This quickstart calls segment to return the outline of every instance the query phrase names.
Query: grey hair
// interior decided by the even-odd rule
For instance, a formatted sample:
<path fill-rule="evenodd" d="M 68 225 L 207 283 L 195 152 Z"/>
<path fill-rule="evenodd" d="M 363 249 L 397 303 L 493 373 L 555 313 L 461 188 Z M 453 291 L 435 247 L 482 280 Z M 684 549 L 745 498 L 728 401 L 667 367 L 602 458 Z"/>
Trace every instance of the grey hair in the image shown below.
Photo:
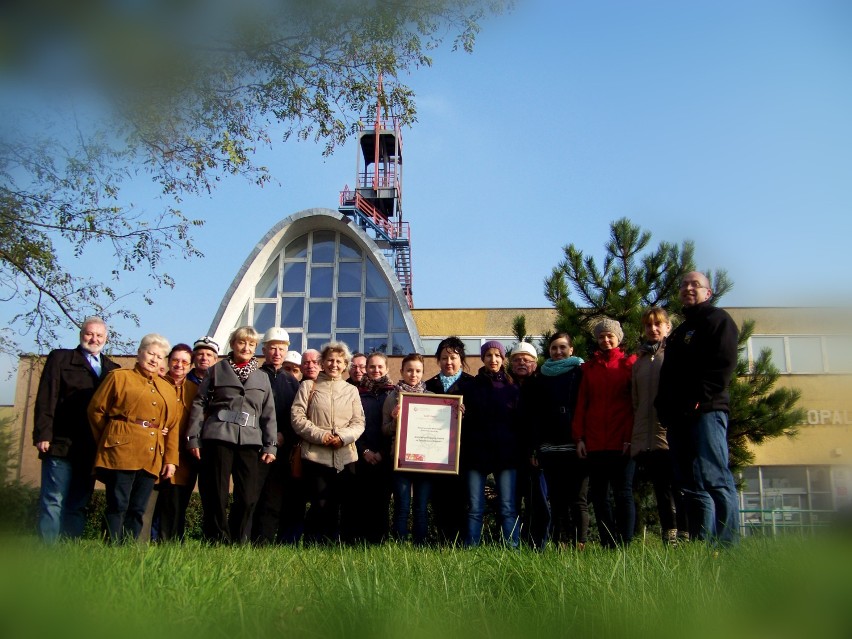
<path fill-rule="evenodd" d="M 171 348 L 170 342 L 162 335 L 155 333 L 151 333 L 146 335 L 141 339 L 137 353 L 140 353 L 152 346 L 156 346 L 162 348 L 164 360 Z"/>
<path fill-rule="evenodd" d="M 96 324 L 100 325 L 104 327 L 105 331 L 109 331 L 106 323 L 101 317 L 97 316 L 89 316 L 85 318 L 80 327 L 80 332 L 81 338 L 84 331 L 87 326 L 92 324 Z"/>

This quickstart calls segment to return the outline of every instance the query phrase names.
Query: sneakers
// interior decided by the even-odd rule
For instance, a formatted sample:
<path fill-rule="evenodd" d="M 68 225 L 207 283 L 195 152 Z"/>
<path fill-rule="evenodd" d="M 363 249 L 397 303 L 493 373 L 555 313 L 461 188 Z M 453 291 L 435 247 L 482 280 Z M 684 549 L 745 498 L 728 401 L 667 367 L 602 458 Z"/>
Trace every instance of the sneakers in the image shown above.
<path fill-rule="evenodd" d="M 669 546 L 676 547 L 678 544 L 679 538 L 677 529 L 670 529 L 665 531 L 664 531 L 662 536 L 664 544 Z"/>

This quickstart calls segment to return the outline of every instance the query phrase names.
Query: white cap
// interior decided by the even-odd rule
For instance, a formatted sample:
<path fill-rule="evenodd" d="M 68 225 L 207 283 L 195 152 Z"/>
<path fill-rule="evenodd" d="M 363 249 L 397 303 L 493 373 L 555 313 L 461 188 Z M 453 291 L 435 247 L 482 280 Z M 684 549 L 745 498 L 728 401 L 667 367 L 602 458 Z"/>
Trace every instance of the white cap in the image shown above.
<path fill-rule="evenodd" d="M 538 359 L 538 354 L 534 346 L 527 342 L 520 342 L 514 346 L 510 353 L 509 359 L 511 360 L 515 355 L 522 354 L 527 354 L 534 358 L 534 359 Z"/>
<path fill-rule="evenodd" d="M 263 338 L 263 344 L 266 344 L 270 342 L 285 342 L 288 346 L 290 342 L 289 335 L 286 330 L 280 327 L 273 327 L 267 330 Z"/>
<path fill-rule="evenodd" d="M 301 365 L 301 355 L 299 352 L 292 350 L 288 350 L 284 358 L 283 362 L 284 364 L 289 363 L 299 366 Z"/>

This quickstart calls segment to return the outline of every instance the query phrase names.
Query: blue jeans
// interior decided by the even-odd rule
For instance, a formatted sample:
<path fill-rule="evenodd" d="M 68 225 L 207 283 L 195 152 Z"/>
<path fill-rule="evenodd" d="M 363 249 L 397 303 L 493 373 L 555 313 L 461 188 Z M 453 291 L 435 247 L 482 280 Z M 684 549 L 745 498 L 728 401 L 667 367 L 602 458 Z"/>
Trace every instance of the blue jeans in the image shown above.
<path fill-rule="evenodd" d="M 139 536 L 143 523 L 143 517 L 156 480 L 155 476 L 143 470 L 126 471 L 98 468 L 98 477 L 106 486 L 105 496 L 106 500 L 105 517 L 110 539 L 113 543 L 136 540 Z"/>
<path fill-rule="evenodd" d="M 504 543 L 514 548 L 519 546 L 519 524 L 515 508 L 516 474 L 516 469 L 504 469 L 493 473 L 497 487 L 499 503 L 499 516 L 503 539 Z M 476 470 L 469 470 L 464 473 L 468 489 L 468 528 L 465 542 L 468 547 L 476 546 L 480 543 L 483 524 L 483 516 L 485 508 L 485 485 L 487 474 Z"/>
<path fill-rule="evenodd" d="M 38 527 L 39 533 L 45 542 L 54 543 L 59 537 L 78 538 L 83 535 L 86 519 L 86 509 L 93 493 L 94 478 L 89 469 L 78 468 L 66 458 L 45 455 L 42 461 Z"/>
<path fill-rule="evenodd" d="M 604 547 L 613 548 L 617 545 L 626 545 L 632 541 L 635 524 L 635 507 L 632 488 L 635 464 L 629 455 L 618 451 L 597 451 L 588 453 L 589 475 L 589 493 L 595 513 L 601 543 Z M 614 510 L 610 501 L 610 489 L 615 505 Z"/>
<path fill-rule="evenodd" d="M 393 494 L 394 502 L 393 531 L 394 537 L 400 540 L 405 540 L 408 535 L 408 525 L 409 513 L 412 509 L 412 493 L 413 491 L 412 536 L 414 544 L 421 545 L 426 544 L 428 533 L 428 517 L 427 510 L 432 488 L 431 480 L 427 477 L 418 475 L 414 473 L 394 472 Z"/>
<path fill-rule="evenodd" d="M 732 473 L 729 468 L 727 435 L 728 413 L 721 411 L 713 411 L 699 414 L 690 421 L 673 425 L 668 430 L 669 444 L 675 459 L 675 478 L 682 491 L 687 505 L 691 537 L 729 545 L 737 542 L 739 521 L 738 497 Z"/>

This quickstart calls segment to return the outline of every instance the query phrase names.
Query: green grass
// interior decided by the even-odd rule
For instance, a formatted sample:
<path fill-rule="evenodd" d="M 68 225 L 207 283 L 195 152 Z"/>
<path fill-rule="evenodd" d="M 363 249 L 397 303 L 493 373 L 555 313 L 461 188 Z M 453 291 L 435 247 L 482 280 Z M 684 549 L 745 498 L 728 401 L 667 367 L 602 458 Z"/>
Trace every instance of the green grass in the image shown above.
<path fill-rule="evenodd" d="M 745 540 L 739 547 L 718 553 L 698 543 L 667 550 L 655 540 L 635 543 L 625 551 L 606 551 L 593 546 L 583 551 L 514 552 L 491 546 L 474 550 L 418 549 L 404 544 L 365 548 L 295 548 L 207 547 L 201 544 L 109 547 L 92 540 L 46 548 L 32 538 L 8 537 L 0 542 L 0 636 L 4 639 L 75 637 L 194 637 L 235 639 L 271 636 L 302 637 L 448 638 L 545 637 L 763 638 L 846 639 L 852 636 L 852 545 L 840 539 Z"/>

